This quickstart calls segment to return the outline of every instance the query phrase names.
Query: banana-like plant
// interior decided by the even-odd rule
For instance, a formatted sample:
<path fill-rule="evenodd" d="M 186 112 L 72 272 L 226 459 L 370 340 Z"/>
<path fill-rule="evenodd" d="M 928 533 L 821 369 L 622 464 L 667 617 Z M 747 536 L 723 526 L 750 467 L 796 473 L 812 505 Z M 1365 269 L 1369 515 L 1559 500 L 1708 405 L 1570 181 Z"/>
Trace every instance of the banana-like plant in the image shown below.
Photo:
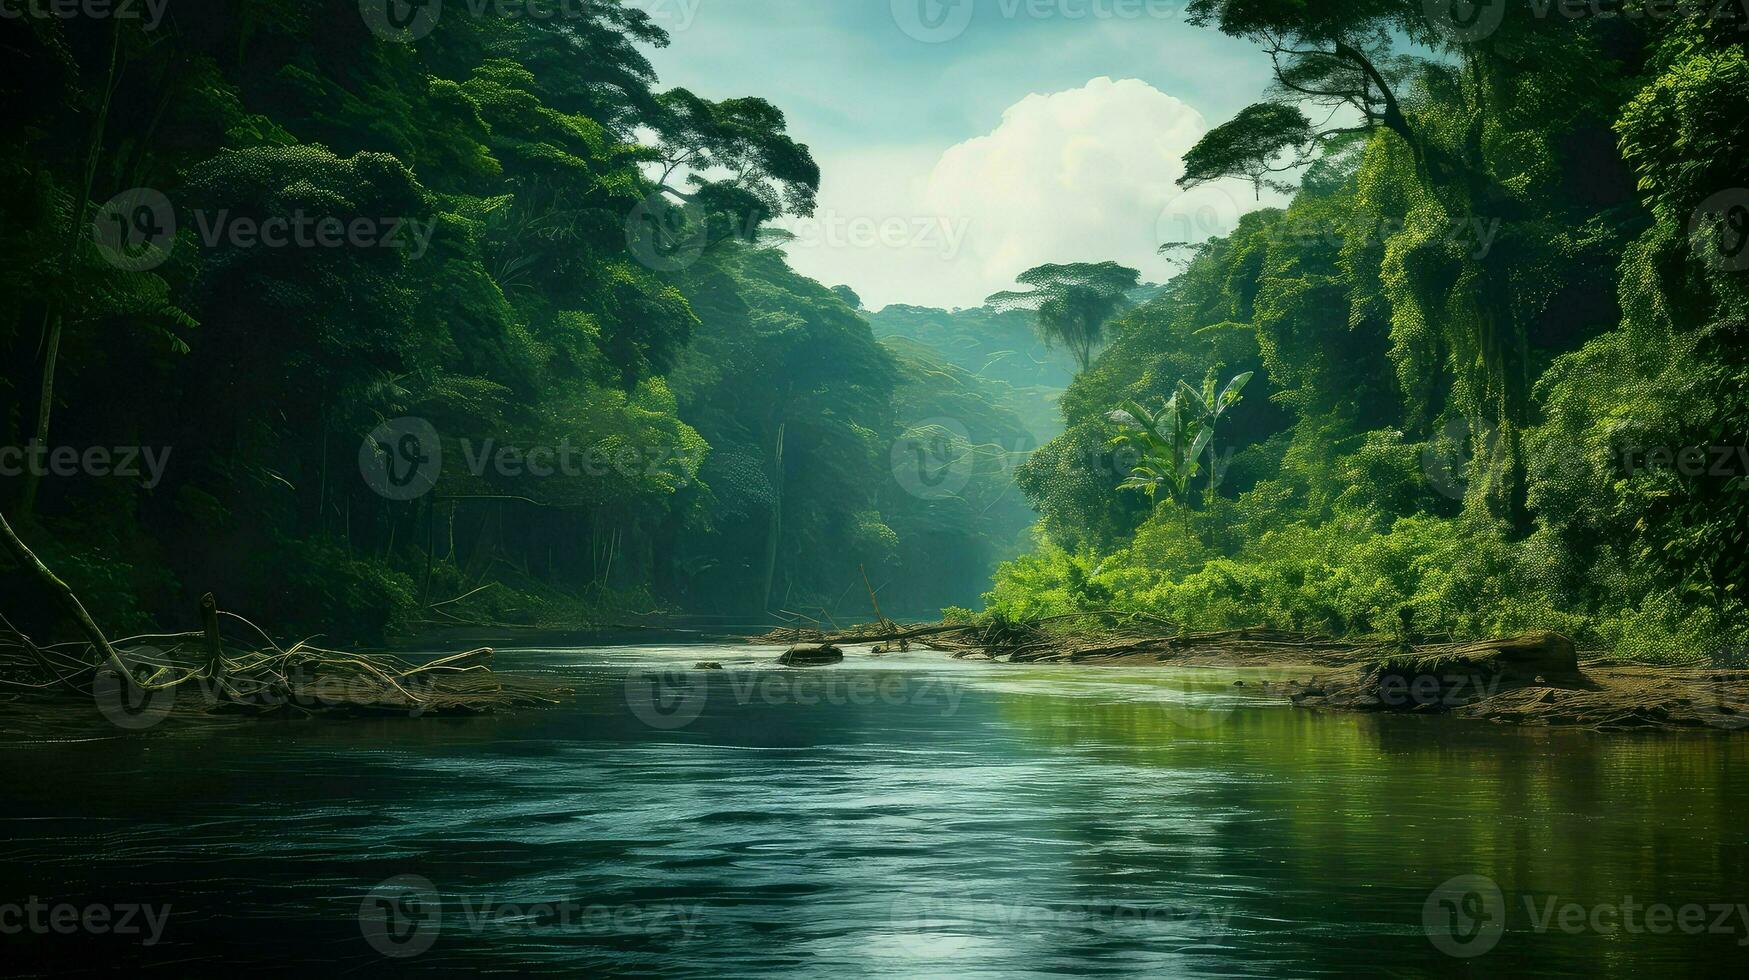
<path fill-rule="evenodd" d="M 1175 392 L 1158 413 L 1152 412 L 1133 399 L 1107 416 L 1125 429 L 1110 443 L 1113 448 L 1130 450 L 1138 458 L 1119 489 L 1141 489 L 1154 499 L 1163 487 L 1179 505 L 1186 505 L 1191 481 L 1200 469 L 1199 458 L 1213 436 L 1200 417 L 1180 404 L 1180 394 Z"/>
<path fill-rule="evenodd" d="M 1215 377 L 1206 377 L 1201 393 L 1183 381 L 1179 382 L 1180 394 L 1184 396 L 1186 406 L 1197 414 L 1208 435 L 1207 447 L 1209 455 L 1208 467 L 1210 475 L 1207 506 L 1212 509 L 1215 505 L 1220 473 L 1220 467 L 1213 441 L 1215 430 L 1224 413 L 1240 401 L 1243 389 L 1254 377 L 1255 372 L 1247 372 L 1234 377 L 1217 395 Z"/>

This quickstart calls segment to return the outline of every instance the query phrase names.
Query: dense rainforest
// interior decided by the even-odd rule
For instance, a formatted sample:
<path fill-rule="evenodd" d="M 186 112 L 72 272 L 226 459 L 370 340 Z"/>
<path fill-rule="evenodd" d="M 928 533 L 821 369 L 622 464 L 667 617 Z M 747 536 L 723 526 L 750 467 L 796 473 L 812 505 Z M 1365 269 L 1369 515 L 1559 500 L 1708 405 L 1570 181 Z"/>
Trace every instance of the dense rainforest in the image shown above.
<path fill-rule="evenodd" d="M 6 102 L 0 337 L 0 445 L 15 447 L 0 504 L 47 561 L 115 628 L 187 620 L 203 590 L 286 628 L 364 640 L 427 623 L 581 626 L 658 610 L 737 616 L 870 609 L 865 574 L 895 612 L 977 600 L 997 559 L 1023 551 L 1031 511 L 1013 487 L 1013 458 L 1032 443 L 1008 387 L 956 366 L 925 343 L 877 342 L 850 289 L 829 289 L 790 270 L 770 221 L 810 213 L 821 174 L 776 107 L 754 96 L 716 101 L 659 85 L 642 49 L 668 40 L 644 11 L 616 2 L 551 5 L 550 16 L 474 15 L 373 23 L 352 0 L 176 0 L 160 18 L 0 18 L 0 89 Z M 0 568 L 7 595 L 33 595 L 22 570 Z M 7 614 L 30 624 L 34 603 L 17 602 Z M 905 465 L 925 479 L 896 482 Z"/>
<path fill-rule="evenodd" d="M 1296 173 L 1291 205 L 1248 213 L 1230 235 L 1166 248 L 1188 264 L 1163 295 L 1112 323 L 1110 346 L 1062 399 L 1068 429 L 1031 458 L 1019 480 L 1043 517 L 1040 550 L 1005 566 L 990 600 L 993 613 L 1018 618 L 1086 609 L 1137 609 L 1196 627 L 1267 625 L 1342 635 L 1500 635 L 1540 627 L 1645 658 L 1741 660 L 1749 569 L 1749 73 L 1742 10 L 1610 3 L 1541 16 L 1512 5 L 1486 5 L 1476 22 L 1430 20 L 1421 3 L 1195 0 L 1189 10 L 1200 24 L 1255 42 L 1277 74 L 1271 97 L 1210 131 L 1186 158 L 1185 185 L 1238 176 L 1269 187 Z M 1233 378 L 1238 399 L 1217 400 Z"/>
<path fill-rule="evenodd" d="M 284 628 L 361 639 L 443 624 L 580 626 L 651 612 L 868 617 L 871 586 L 889 613 L 1025 617 L 1132 608 L 1193 628 L 1262 624 L 1330 634 L 1478 635 L 1545 627 L 1637 655 L 1669 658 L 1742 648 L 1749 521 L 1749 73 L 1742 11 L 1681 7 L 1655 18 L 1626 3 L 1473 24 L 1440 23 L 1419 0 L 1192 0 L 1192 22 L 1254 42 L 1277 76 L 1269 98 L 1210 130 L 1185 160 L 1185 187 L 1237 177 L 1292 198 L 1210 241 L 1164 243 L 1157 270 L 1087 263 L 1015 271 L 1023 287 L 974 309 L 864 308 L 853 290 L 811 281 L 785 263 L 781 219 L 811 214 L 822 174 L 772 103 L 662 88 L 642 49 L 667 37 L 633 4 L 567 3 L 548 17 L 465 16 L 373 22 L 350 0 L 174 0 L 160 20 L 0 18 L 5 123 L 0 289 L 0 446 L 18 447 L 0 507 L 107 624 L 182 621 L 206 589 Z M 0 588 L 25 595 L 23 573 L 0 565 Z"/>

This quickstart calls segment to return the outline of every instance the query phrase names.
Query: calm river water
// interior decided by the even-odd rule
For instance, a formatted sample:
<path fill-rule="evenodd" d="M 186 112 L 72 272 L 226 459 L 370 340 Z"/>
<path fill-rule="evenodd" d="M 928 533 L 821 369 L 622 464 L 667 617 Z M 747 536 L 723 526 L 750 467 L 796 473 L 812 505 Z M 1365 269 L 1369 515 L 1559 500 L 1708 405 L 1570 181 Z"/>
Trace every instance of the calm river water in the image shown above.
<path fill-rule="evenodd" d="M 440 971 L 741 977 L 759 974 L 1281 976 L 1426 975 L 1608 976 L 1718 974 L 1749 961 L 1749 735 L 1611 736 L 1508 729 L 1441 719 L 1310 714 L 1193 671 L 1015 668 L 906 653 L 803 672 L 731 664 L 777 652 L 745 646 L 503 650 L 498 666 L 563 676 L 578 692 L 564 708 L 473 719 L 247 722 L 191 729 L 172 721 L 131 733 L 104 724 L 47 745 L 23 736 L 29 721 L 0 707 L 0 959 L 7 975 L 127 967 L 186 977 L 237 967 L 331 977 Z M 729 670 L 663 673 L 717 660 Z"/>

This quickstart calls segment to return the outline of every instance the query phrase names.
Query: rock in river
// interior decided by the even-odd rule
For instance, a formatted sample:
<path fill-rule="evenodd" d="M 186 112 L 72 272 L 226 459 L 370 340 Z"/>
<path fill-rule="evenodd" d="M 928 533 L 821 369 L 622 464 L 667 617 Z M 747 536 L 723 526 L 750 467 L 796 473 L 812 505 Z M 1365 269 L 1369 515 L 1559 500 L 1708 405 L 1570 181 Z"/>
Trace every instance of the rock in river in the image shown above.
<path fill-rule="evenodd" d="M 829 644 L 796 645 L 778 658 L 778 663 L 786 666 L 797 667 L 819 666 L 838 663 L 843 660 L 843 654 L 840 649 Z"/>

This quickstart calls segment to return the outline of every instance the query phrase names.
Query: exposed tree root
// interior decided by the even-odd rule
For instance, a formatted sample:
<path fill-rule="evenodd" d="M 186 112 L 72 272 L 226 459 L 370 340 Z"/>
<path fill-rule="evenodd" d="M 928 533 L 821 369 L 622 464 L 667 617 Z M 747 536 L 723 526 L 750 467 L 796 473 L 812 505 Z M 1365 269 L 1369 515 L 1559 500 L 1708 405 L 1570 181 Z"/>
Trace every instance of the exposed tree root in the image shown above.
<path fill-rule="evenodd" d="M 148 634 L 115 641 L 112 646 L 128 674 L 124 679 L 85 642 L 38 645 L 0 618 L 0 690 L 78 696 L 118 710 L 125 700 L 132 710 L 163 703 L 180 712 L 454 714 L 558 703 L 569 690 L 494 672 L 488 665 L 494 651 L 482 648 L 422 663 L 391 655 L 338 651 L 300 642 L 283 647 L 241 615 L 215 611 L 237 639 L 222 639 L 215 658 L 209 633 Z"/>

